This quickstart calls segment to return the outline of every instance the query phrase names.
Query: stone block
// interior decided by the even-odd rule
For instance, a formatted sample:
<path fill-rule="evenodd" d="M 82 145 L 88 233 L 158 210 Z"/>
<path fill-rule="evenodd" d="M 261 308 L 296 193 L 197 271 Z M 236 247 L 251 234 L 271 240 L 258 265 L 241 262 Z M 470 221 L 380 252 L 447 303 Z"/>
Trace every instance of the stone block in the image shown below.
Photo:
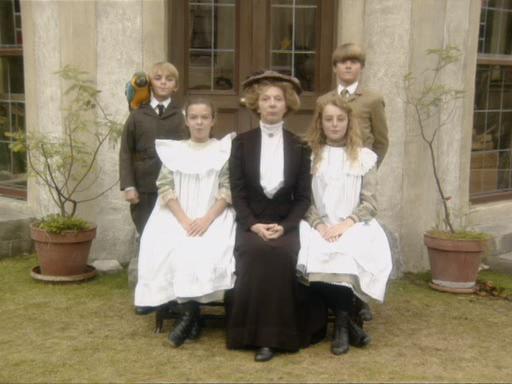
<path fill-rule="evenodd" d="M 393 267 L 390 276 L 391 279 L 395 279 L 400 277 L 403 272 L 404 268 L 401 254 L 399 240 L 397 234 L 393 232 L 390 228 L 381 223 L 381 225 L 385 233 L 389 243 L 391 252 Z"/>
<path fill-rule="evenodd" d="M 114 274 L 122 271 L 124 269 L 123 268 L 120 263 L 116 260 L 95 260 L 92 264 L 100 274 Z"/>
<path fill-rule="evenodd" d="M 489 265 L 490 269 L 494 271 L 508 274 L 512 274 L 512 252 L 510 252 L 505 254 L 497 256 L 489 257 L 486 259 L 486 263 Z"/>
<path fill-rule="evenodd" d="M 34 248 L 33 247 L 33 241 L 30 239 L 14 239 L 16 240 L 11 240 L 11 256 L 20 256 L 24 254 L 32 253 Z"/>
<path fill-rule="evenodd" d="M 15 220 L 0 221 L 0 240 L 26 239 L 30 239 L 30 220 L 26 219 L 18 219 Z"/>
<path fill-rule="evenodd" d="M 136 286 L 138 278 L 138 257 L 135 257 L 130 260 L 130 262 L 128 266 L 128 282 L 130 287 L 133 288 Z"/>
<path fill-rule="evenodd" d="M 8 257 L 12 256 L 11 255 L 11 241 L 9 240 L 0 240 L 0 259 Z"/>
<path fill-rule="evenodd" d="M 0 240 L 0 258 L 20 256 L 26 254 L 33 253 L 33 244 L 32 240 L 28 239 L 15 239 L 13 240 Z"/>
<path fill-rule="evenodd" d="M 493 240 L 491 243 L 490 254 L 495 256 L 507 253 L 512 252 L 512 223 L 507 222 L 505 223 L 498 223 L 500 222 L 489 225 L 480 225 L 472 227 L 474 230 L 488 233 L 493 236 Z"/>
<path fill-rule="evenodd" d="M 498 272 L 512 274 L 512 224 L 508 222 L 498 222 L 493 224 L 476 226 L 473 229 L 491 234 L 493 237 L 489 244 L 489 248 L 484 260 L 486 264 L 488 264 L 491 269 Z"/>
<path fill-rule="evenodd" d="M 506 233 L 503 233 L 499 239 L 497 253 L 500 254 L 512 252 L 512 227 L 511 225 L 510 232 Z"/>

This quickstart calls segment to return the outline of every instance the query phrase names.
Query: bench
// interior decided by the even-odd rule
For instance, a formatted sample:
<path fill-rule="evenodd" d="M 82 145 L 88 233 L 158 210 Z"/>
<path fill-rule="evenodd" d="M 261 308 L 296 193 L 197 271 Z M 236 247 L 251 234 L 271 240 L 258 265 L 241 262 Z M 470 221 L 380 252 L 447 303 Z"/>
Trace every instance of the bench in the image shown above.
<path fill-rule="evenodd" d="M 172 301 L 168 306 L 155 312 L 155 326 L 154 333 L 161 333 L 163 329 L 163 324 L 164 320 L 177 319 L 180 314 L 177 309 L 178 303 Z M 201 318 L 204 320 L 225 320 L 224 307 L 224 302 L 212 302 L 210 303 L 200 304 L 201 312 Z M 364 322 L 359 315 L 360 306 L 354 305 L 350 314 L 350 319 L 362 329 L 364 325 Z M 329 310 L 328 322 L 334 322 L 334 316 Z M 208 308 L 208 311 L 203 311 L 203 308 Z"/>
<path fill-rule="evenodd" d="M 180 314 L 177 308 L 178 304 L 175 302 L 171 302 L 169 305 L 162 309 L 155 312 L 155 326 L 154 333 L 161 333 L 163 329 L 163 324 L 164 320 L 169 320 L 178 318 Z M 223 307 L 224 309 L 224 302 L 212 302 L 210 303 L 200 304 L 201 312 L 201 320 L 224 320 L 225 317 Z M 202 311 L 205 307 L 210 309 L 206 311 Z"/>

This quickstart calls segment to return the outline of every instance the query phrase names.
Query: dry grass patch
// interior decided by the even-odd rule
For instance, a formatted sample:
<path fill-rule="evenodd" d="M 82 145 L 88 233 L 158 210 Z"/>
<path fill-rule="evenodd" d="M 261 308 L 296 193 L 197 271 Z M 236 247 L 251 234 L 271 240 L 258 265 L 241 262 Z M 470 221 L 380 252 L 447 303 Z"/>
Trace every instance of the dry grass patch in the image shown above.
<path fill-rule="evenodd" d="M 210 322 L 199 341 L 174 350 L 166 342 L 166 333 L 153 334 L 154 316 L 138 317 L 132 313 L 132 291 L 128 288 L 126 275 L 103 276 L 84 284 L 62 286 L 44 284 L 31 279 L 28 272 L 37 262 L 31 257 L 0 260 L 0 347 L 0 382 L 18 383 L 35 382 L 184 382 L 340 382 L 397 381 L 490 382 L 509 381 L 512 376 L 511 328 L 512 301 L 471 295 L 460 296 L 435 292 L 428 288 L 426 275 L 411 275 L 391 283 L 385 305 L 373 304 L 375 319 L 366 326 L 373 338 L 372 344 L 364 349 L 352 348 L 347 355 L 337 357 L 329 354 L 329 342 L 325 341 L 294 354 L 280 355 L 268 363 L 254 363 L 252 351 L 226 351 L 222 323 Z M 485 272 L 482 276 L 512 291 L 512 277 Z M 171 323 L 165 322 L 167 330 Z"/>

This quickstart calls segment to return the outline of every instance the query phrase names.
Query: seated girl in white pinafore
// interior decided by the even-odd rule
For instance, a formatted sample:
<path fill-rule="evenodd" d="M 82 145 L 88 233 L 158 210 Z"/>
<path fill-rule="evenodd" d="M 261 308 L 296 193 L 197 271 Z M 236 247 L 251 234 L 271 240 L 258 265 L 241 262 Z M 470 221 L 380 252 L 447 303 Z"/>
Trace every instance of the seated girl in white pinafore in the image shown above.
<path fill-rule="evenodd" d="M 231 199 L 227 161 L 230 155 L 232 135 L 227 135 L 221 141 L 210 137 L 215 118 L 215 109 L 209 100 L 197 99 L 189 102 L 185 108 L 185 119 L 191 138 L 183 141 L 165 140 L 156 140 L 156 150 L 162 162 L 162 168 L 157 181 L 159 197 L 142 235 L 139 256 L 138 281 L 135 291 L 135 306 L 140 307 L 158 307 L 174 300 L 180 302 L 181 316 L 168 338 L 172 345 L 179 346 L 190 336 L 191 331 L 199 325 L 199 303 L 223 300 L 224 292 L 234 286 L 234 261 L 233 252 L 235 237 L 234 213 L 230 205 Z"/>
<path fill-rule="evenodd" d="M 386 235 L 375 218 L 377 211 L 375 194 L 376 190 L 376 154 L 369 149 L 362 147 L 361 135 L 354 122 L 350 106 L 337 95 L 319 102 L 309 134 L 309 143 L 312 149 L 312 205 L 300 227 L 301 249 L 299 253 L 297 266 L 299 277 L 308 282 L 313 290 L 321 296 L 336 316 L 331 352 L 337 355 L 347 352 L 350 344 L 363 347 L 370 341 L 369 337 L 359 328 L 358 340 L 354 340 L 354 326 L 348 318 L 355 294 L 365 302 L 370 298 L 383 302 L 387 282 L 392 266 L 390 250 Z"/>

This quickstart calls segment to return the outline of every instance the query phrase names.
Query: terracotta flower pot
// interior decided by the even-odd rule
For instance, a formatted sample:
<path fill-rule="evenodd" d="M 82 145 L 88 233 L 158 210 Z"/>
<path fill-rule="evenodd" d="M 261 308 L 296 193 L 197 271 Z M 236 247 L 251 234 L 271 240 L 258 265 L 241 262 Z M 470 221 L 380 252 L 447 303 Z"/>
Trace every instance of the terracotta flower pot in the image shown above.
<path fill-rule="evenodd" d="M 64 232 L 60 234 L 49 233 L 32 225 L 31 228 L 31 237 L 34 241 L 38 259 L 40 264 L 41 274 L 53 276 L 71 276 L 81 274 L 86 271 L 88 258 L 92 241 L 96 235 L 96 226 L 88 230 L 76 232 L 72 231 Z"/>
<path fill-rule="evenodd" d="M 430 261 L 432 276 L 432 280 L 431 287 L 437 290 L 458 293 L 472 293 L 475 289 L 481 259 L 487 248 L 487 241 L 483 240 L 460 240 L 439 238 L 426 233 L 424 235 L 424 243 L 427 247 Z"/>

